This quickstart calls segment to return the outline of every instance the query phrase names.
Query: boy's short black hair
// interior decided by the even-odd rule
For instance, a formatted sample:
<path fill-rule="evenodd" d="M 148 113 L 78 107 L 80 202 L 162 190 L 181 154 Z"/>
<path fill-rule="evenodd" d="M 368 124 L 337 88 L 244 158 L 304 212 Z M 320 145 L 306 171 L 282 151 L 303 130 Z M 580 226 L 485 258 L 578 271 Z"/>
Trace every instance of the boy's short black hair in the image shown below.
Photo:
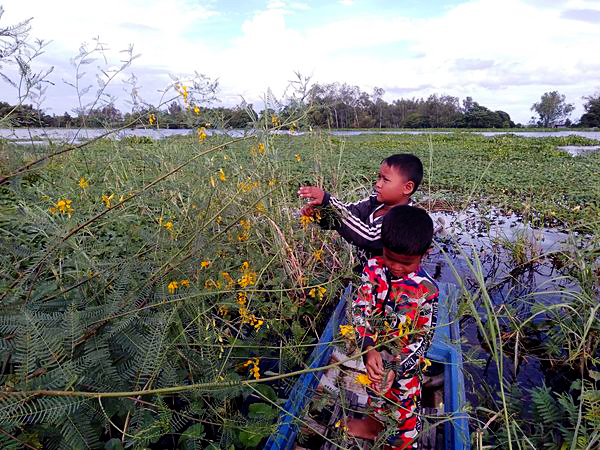
<path fill-rule="evenodd" d="M 417 207 L 406 205 L 399 205 L 394 207 L 384 215 L 381 230 L 381 238 L 383 247 L 391 251 L 400 255 L 420 256 L 424 255 L 431 245 L 433 236 L 433 222 L 428 213 L 424 210 Z"/>
<path fill-rule="evenodd" d="M 403 175 L 407 177 L 409 181 L 413 181 L 414 185 L 414 188 L 411 194 L 416 191 L 422 181 L 423 175 L 423 166 L 421 160 L 415 155 L 407 153 L 395 154 L 385 158 L 382 162 L 401 173 Z"/>

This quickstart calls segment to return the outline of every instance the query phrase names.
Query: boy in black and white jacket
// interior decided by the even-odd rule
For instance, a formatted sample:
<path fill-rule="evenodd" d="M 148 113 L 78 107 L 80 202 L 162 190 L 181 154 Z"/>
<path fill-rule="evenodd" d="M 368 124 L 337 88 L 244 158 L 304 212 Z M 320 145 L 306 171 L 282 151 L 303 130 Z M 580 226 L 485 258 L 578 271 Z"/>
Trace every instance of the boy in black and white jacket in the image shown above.
<path fill-rule="evenodd" d="M 320 211 L 318 223 L 322 228 L 336 230 L 347 241 L 357 248 L 361 271 L 368 260 L 373 257 L 382 255 L 381 226 L 383 217 L 393 206 L 411 204 L 411 195 L 418 189 L 423 177 L 423 167 L 419 158 L 411 154 L 395 154 L 384 159 L 381 163 L 373 193 L 367 198 L 355 203 L 343 203 L 331 194 L 316 186 L 303 186 L 299 188 L 298 195 L 302 198 L 309 200 L 301 211 L 302 215 L 313 216 L 317 207 Z"/>

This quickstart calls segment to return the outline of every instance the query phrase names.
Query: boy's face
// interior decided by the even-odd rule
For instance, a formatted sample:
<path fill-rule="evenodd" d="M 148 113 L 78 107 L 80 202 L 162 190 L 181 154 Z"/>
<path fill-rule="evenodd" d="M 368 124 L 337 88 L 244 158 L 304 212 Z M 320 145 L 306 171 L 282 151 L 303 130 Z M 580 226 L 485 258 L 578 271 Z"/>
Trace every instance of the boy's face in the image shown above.
<path fill-rule="evenodd" d="M 377 201 L 391 206 L 401 204 L 406 204 L 414 187 L 414 182 L 409 180 L 395 168 L 389 166 L 385 163 L 382 163 L 380 167 L 375 187 L 377 194 Z"/>
<path fill-rule="evenodd" d="M 404 255 L 392 252 L 392 251 L 384 247 L 383 250 L 383 261 L 385 265 L 395 277 L 404 277 L 413 272 L 417 271 L 421 262 L 422 256 L 418 255 Z"/>

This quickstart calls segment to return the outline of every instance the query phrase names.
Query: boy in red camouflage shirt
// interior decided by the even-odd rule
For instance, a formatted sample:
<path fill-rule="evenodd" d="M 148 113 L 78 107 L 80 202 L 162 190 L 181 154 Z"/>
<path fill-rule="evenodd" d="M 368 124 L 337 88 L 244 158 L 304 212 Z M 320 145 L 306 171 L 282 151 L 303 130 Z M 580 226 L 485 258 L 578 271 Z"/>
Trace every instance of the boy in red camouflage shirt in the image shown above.
<path fill-rule="evenodd" d="M 365 419 L 350 419 L 347 424 L 349 433 L 355 436 L 375 440 L 380 432 L 392 425 L 393 431 L 386 441 L 386 448 L 395 449 L 417 448 L 417 437 L 421 427 L 420 413 L 421 369 L 425 354 L 430 344 L 437 317 L 438 288 L 429 275 L 420 267 L 421 259 L 431 245 L 433 233 L 433 223 L 427 212 L 419 208 L 404 205 L 394 207 L 384 216 L 381 232 L 384 256 L 377 256 L 369 260 L 363 272 L 361 285 L 352 306 L 352 314 L 355 328 L 359 336 L 362 350 L 367 352 L 364 356 L 365 365 L 370 381 L 369 403 L 373 413 Z"/>

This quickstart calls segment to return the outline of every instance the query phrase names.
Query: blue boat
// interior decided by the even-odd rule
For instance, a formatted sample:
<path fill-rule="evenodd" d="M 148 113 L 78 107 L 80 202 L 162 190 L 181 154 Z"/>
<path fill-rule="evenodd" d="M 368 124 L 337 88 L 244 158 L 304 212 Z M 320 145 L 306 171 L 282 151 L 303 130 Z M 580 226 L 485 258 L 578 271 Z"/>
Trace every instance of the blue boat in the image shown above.
<path fill-rule="evenodd" d="M 441 381 L 439 388 L 443 404 L 437 411 L 443 421 L 443 432 L 436 427 L 424 432 L 427 443 L 421 442 L 421 448 L 453 450 L 470 450 L 470 442 L 467 415 L 464 411 L 465 397 L 462 354 L 460 346 L 460 331 L 457 321 L 450 321 L 450 317 L 455 316 L 458 293 L 457 287 L 449 283 L 439 283 L 440 297 L 437 326 L 427 357 L 432 361 L 443 364 L 442 374 L 437 378 Z M 316 390 L 323 375 L 323 370 L 303 374 L 297 381 L 291 391 L 284 408 L 285 412 L 280 415 L 277 430 L 271 435 L 264 448 L 266 450 L 290 450 L 295 447 L 302 415 Z M 345 321 L 346 299 L 352 295 L 352 286 L 348 285 L 344 292 L 318 343 L 315 347 L 309 359 L 309 368 L 319 368 L 328 364 L 334 347 L 331 343 L 340 325 Z M 425 410 L 427 416 L 432 410 Z M 424 383 L 423 392 L 427 389 Z"/>

